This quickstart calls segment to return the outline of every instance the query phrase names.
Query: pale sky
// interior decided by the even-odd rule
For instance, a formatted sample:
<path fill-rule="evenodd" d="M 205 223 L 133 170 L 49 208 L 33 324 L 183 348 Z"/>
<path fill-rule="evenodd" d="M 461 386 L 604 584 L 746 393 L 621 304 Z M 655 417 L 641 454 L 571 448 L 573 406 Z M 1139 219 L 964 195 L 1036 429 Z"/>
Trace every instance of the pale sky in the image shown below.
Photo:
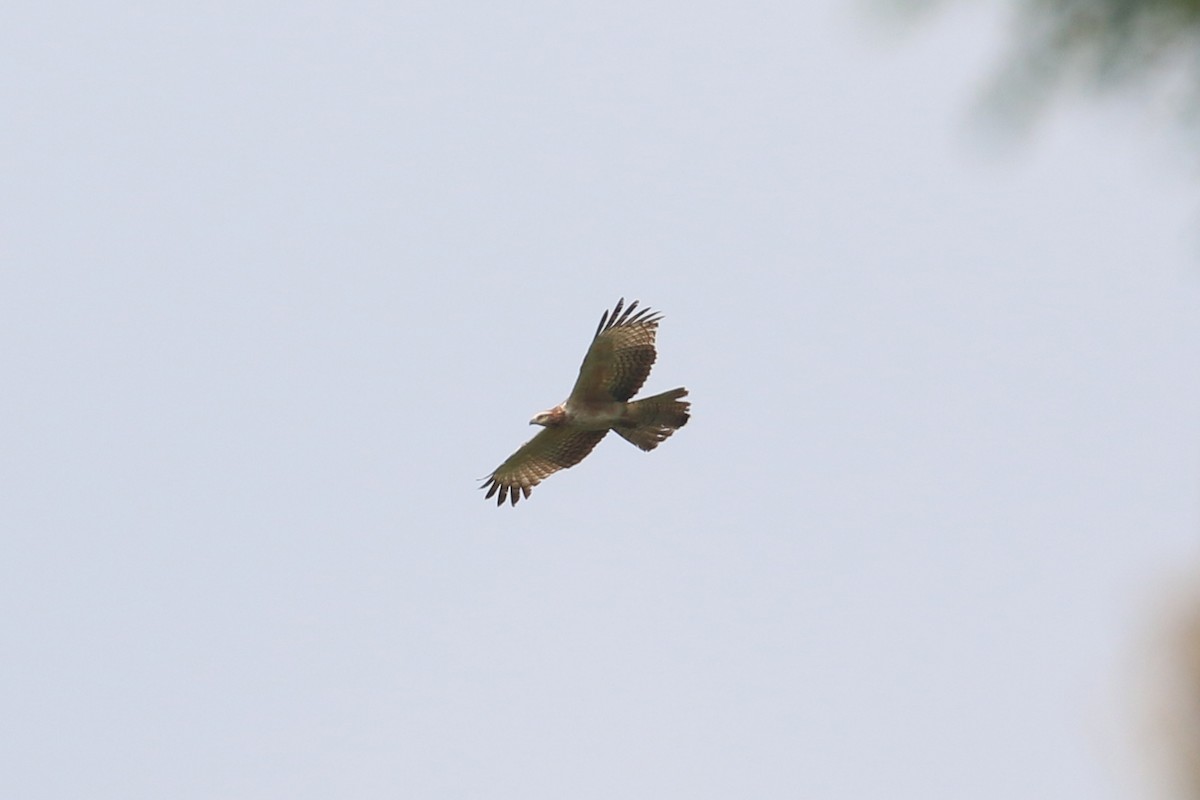
<path fill-rule="evenodd" d="M 852 4 L 767 2 L 680 4 L 216 3 L 200 7 L 16 2 L 0 27 L 0 371 L 0 525 L 6 542 L 0 564 L 0 796 L 24 800 L 257 798 L 920 798 L 1103 800 L 1146 796 L 1140 689 L 1145 644 L 1172 592 L 1200 572 L 1200 246 L 1193 156 L 1172 139 L 1169 120 L 1123 101 L 1058 105 L 1028 139 L 996 149 L 970 120 L 1004 42 L 997 15 L 957 8 L 899 37 Z M 477 482 L 531 435 L 529 416 L 564 399 L 601 313 L 623 295 L 664 312 L 650 392 L 689 387 L 693 421 L 649 456 L 611 436 L 582 465 L 548 479 L 515 509 L 485 502 Z"/>

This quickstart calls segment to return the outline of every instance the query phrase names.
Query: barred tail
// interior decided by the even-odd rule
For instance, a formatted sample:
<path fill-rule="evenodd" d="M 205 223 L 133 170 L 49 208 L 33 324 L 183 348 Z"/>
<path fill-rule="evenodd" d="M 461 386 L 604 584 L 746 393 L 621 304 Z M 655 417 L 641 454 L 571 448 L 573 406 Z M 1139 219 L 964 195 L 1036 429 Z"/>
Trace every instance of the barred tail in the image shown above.
<path fill-rule="evenodd" d="M 689 394 L 683 387 L 628 403 L 626 415 L 629 425 L 615 427 L 614 430 L 621 436 L 644 451 L 651 451 L 689 421 L 690 403 L 679 400 Z"/>

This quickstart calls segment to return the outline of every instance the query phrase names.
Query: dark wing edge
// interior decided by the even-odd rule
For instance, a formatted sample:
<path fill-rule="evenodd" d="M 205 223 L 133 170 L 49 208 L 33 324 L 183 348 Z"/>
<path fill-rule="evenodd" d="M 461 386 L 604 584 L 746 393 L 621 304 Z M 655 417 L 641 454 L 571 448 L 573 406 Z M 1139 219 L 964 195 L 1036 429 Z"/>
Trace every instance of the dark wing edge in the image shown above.
<path fill-rule="evenodd" d="M 626 307 L 622 297 L 611 312 L 606 311 L 602 316 L 596 332 L 580 367 L 579 375 L 572 389 L 571 398 L 577 401 L 615 400 L 627 401 L 633 397 L 646 381 L 657 358 L 655 340 L 662 315 L 648 308 L 638 309 L 639 304 L 636 300 Z"/>
<path fill-rule="evenodd" d="M 534 436 L 482 481 L 480 488 L 486 490 L 485 500 L 497 495 L 497 506 L 502 506 L 507 499 L 514 507 L 522 496 L 529 498 L 533 488 L 546 478 L 558 471 L 571 467 L 583 460 L 607 434 L 607 430 L 592 431 L 563 428 L 546 428 Z"/>
<path fill-rule="evenodd" d="M 603 313 L 593 338 L 595 341 L 603 332 L 620 326 L 642 324 L 655 325 L 662 319 L 662 314 L 653 312 L 648 306 L 636 314 L 633 313 L 639 305 L 639 301 L 635 300 L 622 312 L 625 298 L 621 297 L 611 312 L 607 310 Z"/>
<path fill-rule="evenodd" d="M 635 301 L 627 307 L 622 297 L 613 309 L 604 313 L 586 352 L 567 402 L 627 401 L 638 391 L 648 377 L 656 358 L 655 340 L 661 315 L 646 308 L 638 310 L 639 302 Z"/>

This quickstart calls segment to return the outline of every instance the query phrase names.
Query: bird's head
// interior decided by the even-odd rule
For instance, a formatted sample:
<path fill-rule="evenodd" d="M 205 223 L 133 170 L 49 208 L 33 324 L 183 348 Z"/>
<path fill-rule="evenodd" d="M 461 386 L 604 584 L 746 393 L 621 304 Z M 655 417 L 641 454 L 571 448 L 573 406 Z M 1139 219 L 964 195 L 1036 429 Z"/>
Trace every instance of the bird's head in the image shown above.
<path fill-rule="evenodd" d="M 547 427 L 558 425 L 562 423 L 565 419 L 565 411 L 561 405 L 548 410 L 540 412 L 534 415 L 529 424 L 534 425 L 539 425 Z"/>

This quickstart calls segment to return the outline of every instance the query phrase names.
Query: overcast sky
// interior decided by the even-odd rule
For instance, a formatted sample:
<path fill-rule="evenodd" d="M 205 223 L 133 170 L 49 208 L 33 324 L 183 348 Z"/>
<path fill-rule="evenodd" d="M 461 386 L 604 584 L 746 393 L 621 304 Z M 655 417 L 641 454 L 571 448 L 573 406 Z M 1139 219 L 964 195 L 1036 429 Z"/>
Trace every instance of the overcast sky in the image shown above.
<path fill-rule="evenodd" d="M 10 798 L 279 798 L 1053 798 L 1073 800 L 1144 797 L 1147 781 L 1139 688 L 1145 645 L 1171 595 L 1200 571 L 1200 276 L 1195 173 L 1158 118 L 1124 104 L 1060 106 L 1022 143 L 997 150 L 970 123 L 1005 40 L 997 15 L 959 8 L 895 38 L 859 7 L 840 3 L 302 3 L 14 4 L 0 29 L 0 371 L 0 604 L 0 795 Z M 477 482 L 531 435 L 529 416 L 564 399 L 601 313 L 624 295 L 665 313 L 648 391 L 689 387 L 693 421 L 651 455 L 611 436 L 580 466 L 552 477 L 515 509 L 485 502 Z"/>

